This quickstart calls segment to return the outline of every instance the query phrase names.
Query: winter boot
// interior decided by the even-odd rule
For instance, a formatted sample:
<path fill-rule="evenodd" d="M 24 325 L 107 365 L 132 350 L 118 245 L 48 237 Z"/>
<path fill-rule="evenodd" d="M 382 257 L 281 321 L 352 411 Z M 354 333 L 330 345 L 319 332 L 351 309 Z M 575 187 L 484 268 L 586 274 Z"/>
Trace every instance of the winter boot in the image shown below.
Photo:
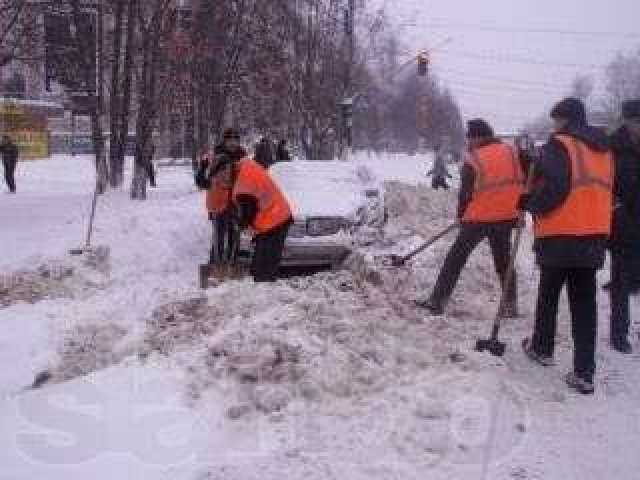
<path fill-rule="evenodd" d="M 627 336 L 612 336 L 611 341 L 611 345 L 612 349 L 620 353 L 627 354 L 632 354 L 632 346 L 628 340 Z"/>
<path fill-rule="evenodd" d="M 571 372 L 566 375 L 566 382 L 569 387 L 575 390 L 580 393 L 585 395 L 594 393 L 594 385 L 592 381 L 586 379 L 573 372 Z"/>
<path fill-rule="evenodd" d="M 533 348 L 532 344 L 531 339 L 525 338 L 522 343 L 522 347 L 525 354 L 530 360 L 542 366 L 547 367 L 553 366 L 554 362 L 553 357 L 546 355 L 542 355 L 537 353 Z"/>

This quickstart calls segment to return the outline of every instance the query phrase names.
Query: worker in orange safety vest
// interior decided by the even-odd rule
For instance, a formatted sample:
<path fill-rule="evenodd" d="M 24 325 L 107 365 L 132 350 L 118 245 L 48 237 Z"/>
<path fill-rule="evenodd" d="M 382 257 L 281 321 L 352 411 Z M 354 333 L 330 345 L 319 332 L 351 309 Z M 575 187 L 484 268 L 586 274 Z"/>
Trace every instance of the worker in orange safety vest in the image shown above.
<path fill-rule="evenodd" d="M 214 264 L 233 261 L 237 253 L 238 247 L 239 235 L 236 223 L 233 217 L 234 212 L 232 208 L 231 188 L 234 182 L 232 166 L 247 156 L 247 152 L 240 144 L 240 136 L 237 130 L 230 128 L 223 132 L 223 142 L 216 146 L 213 152 L 207 151 L 202 155 L 195 180 L 198 187 L 205 190 L 205 206 L 212 224 L 212 241 L 209 258 L 209 263 Z"/>
<path fill-rule="evenodd" d="M 254 251 L 251 263 L 251 274 L 256 282 L 271 282 L 276 280 L 289 228 L 293 222 L 291 208 L 286 198 L 267 170 L 251 157 L 245 156 L 240 160 L 220 165 L 214 170 L 211 182 L 213 188 L 209 199 L 211 208 L 215 210 L 219 208 L 218 201 L 231 206 L 234 219 L 239 228 L 249 230 L 253 238 Z"/>
<path fill-rule="evenodd" d="M 613 160 L 606 133 L 588 124 L 584 104 L 577 98 L 568 98 L 557 104 L 551 113 L 556 129 L 535 165 L 536 185 L 532 192 L 522 196 L 519 206 L 533 215 L 534 223 L 536 261 L 540 269 L 540 274 L 534 334 L 523 342 L 524 351 L 531 360 L 544 366 L 553 365 L 553 358 L 559 299 L 562 288 L 567 285 L 574 345 L 573 370 L 565 377 L 568 386 L 586 395 L 594 392 L 595 356 L 597 325 L 596 272 L 604 266 L 608 238 L 611 231 L 613 200 Z"/>
<path fill-rule="evenodd" d="M 458 217 L 461 226 L 459 234 L 445 259 L 444 263 L 429 299 L 416 303 L 426 309 L 433 315 L 442 315 L 467 260 L 475 248 L 485 239 L 489 240 L 495 269 L 503 285 L 509 261 L 512 230 L 518 225 L 518 201 L 524 190 L 525 179 L 519 156 L 515 148 L 497 139 L 491 127 L 485 120 L 477 119 L 468 122 L 467 135 L 470 150 L 461 171 L 461 184 L 459 196 Z M 515 276 L 507 293 L 507 297 L 502 314 L 507 317 L 517 315 L 516 281 Z"/>

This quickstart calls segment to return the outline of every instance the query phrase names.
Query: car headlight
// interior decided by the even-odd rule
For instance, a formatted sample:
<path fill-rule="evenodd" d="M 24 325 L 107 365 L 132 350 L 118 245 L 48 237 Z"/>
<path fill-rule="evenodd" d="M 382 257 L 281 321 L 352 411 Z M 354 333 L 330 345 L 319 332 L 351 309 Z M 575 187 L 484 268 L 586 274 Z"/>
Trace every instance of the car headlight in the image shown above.
<path fill-rule="evenodd" d="M 310 236 L 327 236 L 337 234 L 342 230 L 348 228 L 349 222 L 342 218 L 336 217 L 317 217 L 308 219 L 307 224 L 307 231 Z"/>

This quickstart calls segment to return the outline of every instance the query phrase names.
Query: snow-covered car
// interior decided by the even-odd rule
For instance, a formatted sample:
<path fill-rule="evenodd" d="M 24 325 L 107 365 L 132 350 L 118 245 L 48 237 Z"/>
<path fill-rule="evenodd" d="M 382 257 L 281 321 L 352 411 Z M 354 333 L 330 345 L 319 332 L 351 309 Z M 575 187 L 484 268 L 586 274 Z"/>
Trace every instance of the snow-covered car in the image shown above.
<path fill-rule="evenodd" d="M 294 223 L 290 229 L 283 254 L 282 265 L 287 266 L 318 266 L 335 267 L 342 263 L 351 251 L 356 240 L 356 233 L 365 236 L 366 231 L 374 230 L 383 225 L 386 219 L 383 186 L 378 183 L 367 168 L 353 163 L 333 161 L 299 161 L 278 163 L 271 167 L 270 173 L 280 187 L 290 203 L 294 217 Z M 249 258 L 252 250 L 250 239 L 243 236 L 240 251 L 240 257 Z"/>

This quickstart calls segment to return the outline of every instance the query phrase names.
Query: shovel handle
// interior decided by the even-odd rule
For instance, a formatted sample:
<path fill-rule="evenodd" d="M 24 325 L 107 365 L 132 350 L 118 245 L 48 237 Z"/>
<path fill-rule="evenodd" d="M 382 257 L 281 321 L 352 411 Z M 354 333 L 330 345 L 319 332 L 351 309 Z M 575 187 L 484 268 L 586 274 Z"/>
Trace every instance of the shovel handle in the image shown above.
<path fill-rule="evenodd" d="M 515 263 L 521 242 L 525 221 L 526 212 L 520 211 L 518 215 L 518 225 L 516 229 L 515 237 L 512 245 L 507 268 L 502 288 L 501 296 L 498 310 L 492 331 L 492 339 L 497 339 L 503 312 L 505 306 L 509 288 L 513 280 L 513 275 L 515 268 Z M 529 192 L 533 185 L 535 165 L 531 161 L 526 180 L 525 191 Z"/>
<path fill-rule="evenodd" d="M 460 226 L 460 224 L 456 222 L 456 223 L 450 225 L 436 235 L 414 250 L 408 254 L 402 257 L 398 258 L 399 265 L 401 265 L 425 250 L 445 236 Z"/>

